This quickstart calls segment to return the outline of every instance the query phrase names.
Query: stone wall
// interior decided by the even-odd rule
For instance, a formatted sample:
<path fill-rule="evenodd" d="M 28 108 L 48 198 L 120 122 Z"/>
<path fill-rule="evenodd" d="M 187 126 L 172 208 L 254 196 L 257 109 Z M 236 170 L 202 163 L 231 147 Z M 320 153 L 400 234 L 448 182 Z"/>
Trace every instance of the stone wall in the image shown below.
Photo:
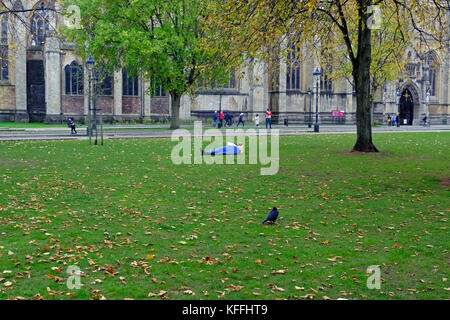
<path fill-rule="evenodd" d="M 15 110 L 16 106 L 15 91 L 15 87 L 10 85 L 0 85 L 0 110 Z"/>
<path fill-rule="evenodd" d="M 114 97 L 112 96 L 101 96 L 97 98 L 96 107 L 100 109 L 102 114 L 107 114 L 112 115 L 113 113 Z"/>
<path fill-rule="evenodd" d="M 151 99 L 151 104 L 150 111 L 151 109 L 151 114 L 165 115 L 169 115 L 169 97 L 154 97 L 152 98 Z"/>
<path fill-rule="evenodd" d="M 140 97 L 123 97 L 122 100 L 122 114 L 127 115 L 133 115 L 140 114 Z"/>
<path fill-rule="evenodd" d="M 84 115 L 84 97 L 82 96 L 63 96 L 62 99 L 62 110 L 63 114 L 78 115 Z"/>

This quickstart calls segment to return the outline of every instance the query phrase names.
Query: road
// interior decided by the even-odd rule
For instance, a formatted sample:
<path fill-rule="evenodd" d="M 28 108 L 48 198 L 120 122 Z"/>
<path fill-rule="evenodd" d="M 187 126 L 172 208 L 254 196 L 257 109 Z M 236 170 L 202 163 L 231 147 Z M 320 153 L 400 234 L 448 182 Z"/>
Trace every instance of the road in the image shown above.
<path fill-rule="evenodd" d="M 22 128 L 0 128 L 0 141 L 31 140 L 88 140 L 86 127 L 79 127 L 77 135 L 71 135 L 69 130 L 63 127 L 41 128 Z M 173 131 L 168 130 L 168 126 L 106 126 L 104 133 L 104 139 L 146 138 L 171 138 Z M 327 126 L 325 125 L 320 127 L 320 133 L 315 133 L 312 128 L 305 126 L 290 127 L 278 126 L 273 126 L 274 129 L 279 129 L 280 135 L 303 135 L 326 134 L 356 134 L 356 126 L 349 126 L 345 125 L 337 126 Z M 437 125 L 426 128 L 421 126 L 381 127 L 377 127 L 373 128 L 373 133 L 388 133 L 411 132 L 441 132 L 450 131 L 450 125 Z M 255 127 L 247 127 L 243 131 L 241 126 L 240 130 L 236 131 L 236 135 L 253 135 L 254 133 L 246 131 L 248 129 L 255 129 Z M 186 129 L 193 135 L 193 126 L 187 126 L 182 129 Z M 229 129 L 222 129 L 221 132 L 225 135 Z M 215 135 L 206 130 L 205 135 Z M 211 128 L 205 127 L 204 130 Z"/>

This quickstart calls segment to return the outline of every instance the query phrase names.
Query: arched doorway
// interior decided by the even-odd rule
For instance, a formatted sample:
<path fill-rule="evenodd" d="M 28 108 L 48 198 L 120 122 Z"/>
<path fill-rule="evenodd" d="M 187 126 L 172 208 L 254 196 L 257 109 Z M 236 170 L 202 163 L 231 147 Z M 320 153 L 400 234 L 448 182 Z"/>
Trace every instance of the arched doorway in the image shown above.
<path fill-rule="evenodd" d="M 399 106 L 400 122 L 403 125 L 411 125 L 413 124 L 414 116 L 414 100 L 413 96 L 411 92 L 407 87 L 406 89 L 404 89 L 401 95 Z"/>

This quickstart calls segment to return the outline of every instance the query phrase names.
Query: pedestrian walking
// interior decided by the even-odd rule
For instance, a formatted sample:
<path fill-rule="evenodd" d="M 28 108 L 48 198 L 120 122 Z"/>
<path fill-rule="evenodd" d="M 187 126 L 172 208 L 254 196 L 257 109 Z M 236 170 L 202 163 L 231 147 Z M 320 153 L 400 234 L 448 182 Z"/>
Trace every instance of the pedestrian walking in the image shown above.
<path fill-rule="evenodd" d="M 72 118 L 69 118 L 68 121 L 68 126 L 71 130 L 71 134 L 77 134 L 76 127 L 76 126 Z"/>
<path fill-rule="evenodd" d="M 224 115 L 223 111 L 221 111 L 219 117 L 219 121 L 220 119 L 219 124 L 219 128 L 222 128 L 223 126 Z"/>
<path fill-rule="evenodd" d="M 238 122 L 236 127 L 240 127 L 239 126 L 241 122 L 244 128 L 245 127 L 244 120 L 243 121 L 244 115 L 244 113 L 241 113 L 239 116 Z"/>
<path fill-rule="evenodd" d="M 269 107 L 266 112 L 266 128 L 267 130 L 268 126 L 269 126 L 271 130 L 271 123 L 272 125 L 271 119 L 272 113 Z"/>

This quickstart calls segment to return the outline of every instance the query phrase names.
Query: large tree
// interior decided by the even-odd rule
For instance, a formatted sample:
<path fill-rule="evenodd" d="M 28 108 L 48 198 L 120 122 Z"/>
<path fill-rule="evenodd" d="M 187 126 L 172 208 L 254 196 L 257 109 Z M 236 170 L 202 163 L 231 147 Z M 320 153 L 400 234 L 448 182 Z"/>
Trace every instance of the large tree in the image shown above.
<path fill-rule="evenodd" d="M 388 79 L 389 68 L 384 67 L 387 58 L 398 50 L 388 46 L 378 46 L 376 54 L 378 68 L 372 64 L 374 38 L 372 29 L 379 24 L 374 13 L 380 10 L 382 20 L 384 14 L 390 14 L 394 28 L 389 30 L 391 38 L 398 41 L 391 42 L 393 46 L 403 46 L 407 39 L 404 35 L 413 30 L 425 41 L 433 40 L 441 42 L 448 39 L 447 31 L 448 23 L 446 16 L 449 9 L 449 1 L 407 0 L 252 0 L 247 1 L 231 0 L 211 0 L 216 6 L 215 14 L 210 18 L 210 26 L 219 24 L 223 34 L 222 38 L 227 38 L 235 44 L 231 48 L 236 52 L 240 47 L 248 55 L 265 56 L 270 48 L 287 40 L 301 45 L 305 43 L 318 43 L 322 46 L 342 47 L 349 62 L 351 78 L 356 94 L 357 108 L 356 113 L 357 139 L 353 151 L 378 152 L 372 140 L 371 111 L 371 80 Z M 340 45 L 330 39 L 330 35 L 339 35 Z M 375 70 L 379 75 L 374 75 Z"/>
<path fill-rule="evenodd" d="M 64 33 L 68 38 L 76 43 L 79 53 L 85 57 L 92 55 L 95 60 L 100 62 L 106 67 L 117 69 L 121 68 L 126 69 L 133 74 L 141 74 L 150 79 L 152 84 L 151 91 L 161 84 L 171 94 L 171 129 L 179 128 L 179 114 L 181 98 L 183 94 L 193 91 L 200 76 L 211 78 L 216 72 L 219 76 L 224 74 L 221 66 L 224 61 L 219 52 L 211 50 L 204 50 L 201 44 L 205 39 L 203 31 L 203 16 L 207 15 L 201 1 L 175 0 L 168 1 L 150 0 L 65 0 L 64 6 L 77 5 L 81 11 L 81 29 L 66 29 Z"/>

